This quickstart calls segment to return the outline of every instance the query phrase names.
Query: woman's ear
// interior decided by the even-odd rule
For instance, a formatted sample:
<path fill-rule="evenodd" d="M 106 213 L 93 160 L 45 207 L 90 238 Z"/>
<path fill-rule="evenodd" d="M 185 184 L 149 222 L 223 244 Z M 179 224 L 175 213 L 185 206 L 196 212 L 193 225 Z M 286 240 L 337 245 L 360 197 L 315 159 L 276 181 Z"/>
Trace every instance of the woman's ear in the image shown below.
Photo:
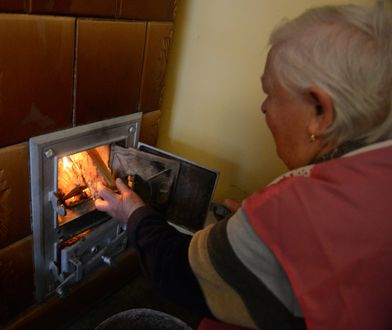
<path fill-rule="evenodd" d="M 314 108 L 314 112 L 308 126 L 309 135 L 313 135 L 320 136 L 331 126 L 334 120 L 334 108 L 333 101 L 330 95 L 324 90 L 320 88 L 315 86 L 311 86 L 306 90 L 306 94 L 311 102 L 313 103 Z"/>

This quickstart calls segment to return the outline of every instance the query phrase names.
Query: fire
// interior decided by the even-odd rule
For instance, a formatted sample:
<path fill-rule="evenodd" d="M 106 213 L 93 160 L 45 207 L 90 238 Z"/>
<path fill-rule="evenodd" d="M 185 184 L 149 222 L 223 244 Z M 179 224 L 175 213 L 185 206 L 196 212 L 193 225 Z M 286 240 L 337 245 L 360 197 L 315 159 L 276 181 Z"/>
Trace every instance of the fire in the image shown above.
<path fill-rule="evenodd" d="M 72 167 L 72 163 L 68 158 L 67 156 L 66 156 L 62 158 L 63 165 L 63 169 L 66 170 L 70 170 Z"/>
<path fill-rule="evenodd" d="M 58 222 L 61 224 L 68 222 L 86 212 L 86 208 L 91 209 L 86 205 L 91 204 L 94 208 L 94 203 L 93 199 L 97 197 L 97 182 L 108 182 L 111 175 L 108 165 L 109 157 L 109 146 L 107 145 L 93 149 L 87 150 L 60 158 L 58 164 L 58 183 L 57 192 L 60 202 L 66 209 L 66 216 L 58 216 Z"/>

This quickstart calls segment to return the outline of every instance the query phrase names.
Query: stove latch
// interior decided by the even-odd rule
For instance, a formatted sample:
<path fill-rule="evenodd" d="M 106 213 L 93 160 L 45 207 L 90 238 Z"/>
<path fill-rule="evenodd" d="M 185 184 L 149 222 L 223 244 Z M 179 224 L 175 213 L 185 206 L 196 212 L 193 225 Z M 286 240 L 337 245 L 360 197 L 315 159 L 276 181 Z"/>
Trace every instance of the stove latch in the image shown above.
<path fill-rule="evenodd" d="M 49 195 L 49 200 L 55 213 L 56 213 L 63 217 L 66 215 L 66 207 L 60 200 L 56 192 L 51 192 Z"/>

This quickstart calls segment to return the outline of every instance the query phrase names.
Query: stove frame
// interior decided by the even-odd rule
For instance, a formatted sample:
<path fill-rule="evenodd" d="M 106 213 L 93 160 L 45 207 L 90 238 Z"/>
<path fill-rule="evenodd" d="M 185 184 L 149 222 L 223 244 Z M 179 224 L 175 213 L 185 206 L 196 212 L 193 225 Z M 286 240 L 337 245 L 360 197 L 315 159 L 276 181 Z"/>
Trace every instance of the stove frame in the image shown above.
<path fill-rule="evenodd" d="M 32 138 L 29 142 L 30 160 L 31 210 L 32 216 L 33 248 L 35 277 L 36 301 L 41 302 L 56 293 L 62 297 L 71 284 L 79 281 L 101 265 L 111 263 L 112 257 L 126 249 L 127 239 L 125 226 L 117 223 L 104 213 L 95 210 L 86 214 L 80 218 L 60 226 L 56 216 L 62 212 L 61 208 L 56 197 L 57 188 L 57 165 L 60 158 L 99 146 L 118 143 L 127 148 L 137 146 L 140 132 L 141 112 L 47 134 Z M 73 245 L 61 249 L 59 254 L 59 245 L 61 241 L 75 236 L 91 228 L 95 228 Z"/>

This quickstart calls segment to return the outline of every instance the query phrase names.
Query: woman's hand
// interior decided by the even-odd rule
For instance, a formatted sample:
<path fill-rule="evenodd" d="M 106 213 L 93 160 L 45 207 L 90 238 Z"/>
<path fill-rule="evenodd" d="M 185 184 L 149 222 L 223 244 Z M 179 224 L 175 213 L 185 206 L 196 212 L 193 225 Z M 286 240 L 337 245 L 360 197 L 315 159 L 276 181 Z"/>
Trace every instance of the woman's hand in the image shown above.
<path fill-rule="evenodd" d="M 224 199 L 222 203 L 224 206 L 232 212 L 234 213 L 235 212 L 241 207 L 241 202 L 236 200 L 230 199 Z"/>
<path fill-rule="evenodd" d="M 108 213 L 113 218 L 118 221 L 123 223 L 127 223 L 128 219 L 135 210 L 145 205 L 142 199 L 125 184 L 121 179 L 117 178 L 116 181 L 116 185 L 120 193 L 116 193 L 106 187 L 101 183 L 98 184 L 98 192 L 100 199 L 95 200 L 95 205 L 98 210 Z"/>

